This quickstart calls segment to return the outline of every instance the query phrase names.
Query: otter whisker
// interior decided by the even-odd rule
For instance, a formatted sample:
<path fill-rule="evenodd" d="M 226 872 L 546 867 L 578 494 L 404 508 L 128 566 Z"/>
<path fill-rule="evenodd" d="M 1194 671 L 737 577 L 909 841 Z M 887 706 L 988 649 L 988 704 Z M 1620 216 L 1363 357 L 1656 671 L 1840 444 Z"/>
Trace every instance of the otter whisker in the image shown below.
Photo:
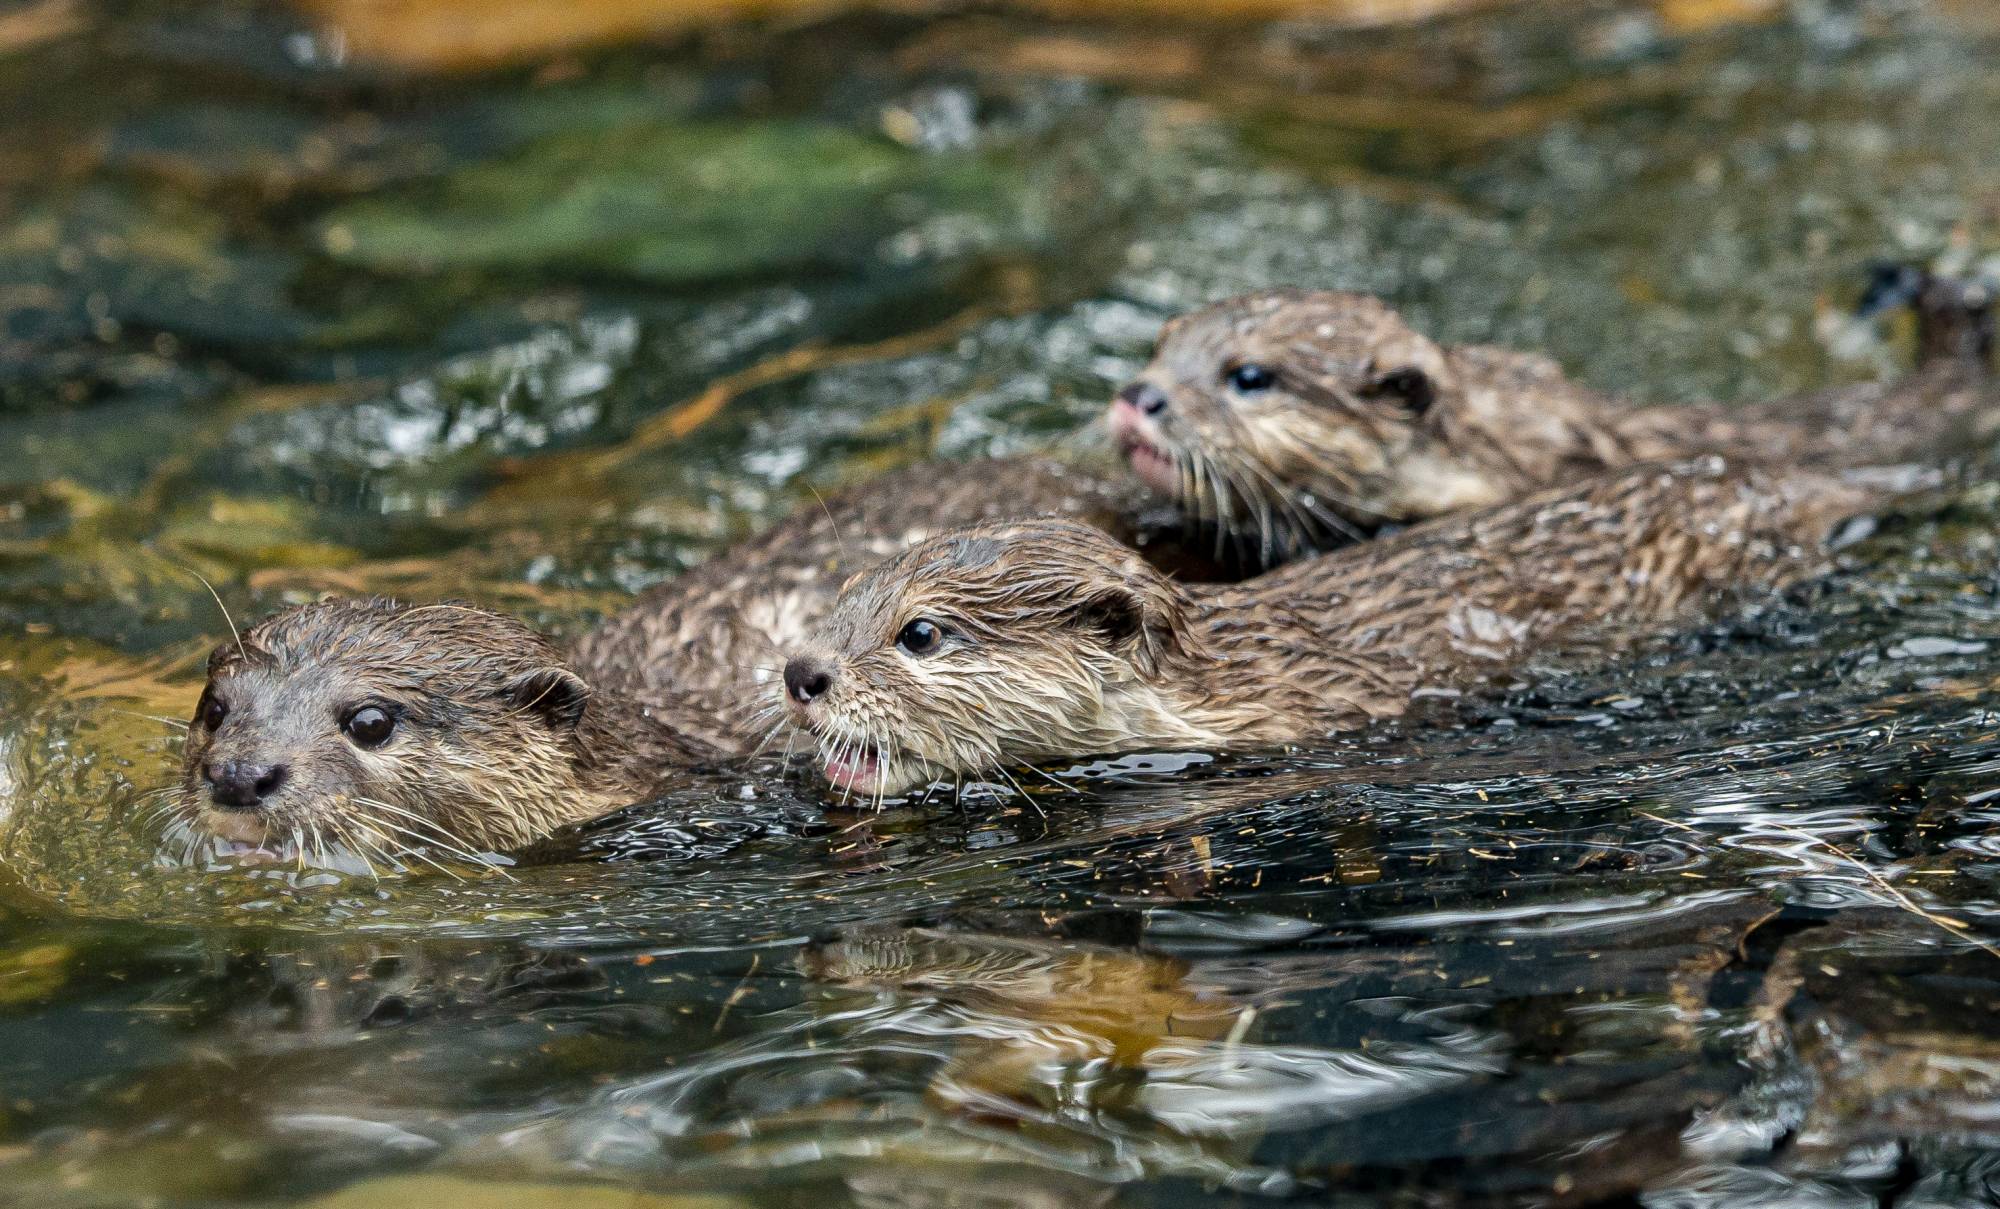
<path fill-rule="evenodd" d="M 744 758 L 753 760 L 759 756 L 775 741 L 779 734 L 784 732 L 787 728 L 788 724 L 784 718 L 778 718 L 765 730 L 764 736 L 747 754 Z M 789 748 L 786 754 L 789 759 Z"/>
<path fill-rule="evenodd" d="M 813 496 L 827 520 L 835 540 L 837 553 L 843 566 L 850 564 L 838 522 L 819 491 L 807 482 L 805 487 Z"/>
<path fill-rule="evenodd" d="M 420 847 L 403 849 L 402 854 L 431 867 L 442 873 L 456 882 L 462 882 L 466 880 L 454 870 L 431 857 Z"/>
<path fill-rule="evenodd" d="M 129 808 L 130 812 L 129 821 L 135 826 L 146 827 L 180 807 L 180 786 L 170 785 L 143 792 L 133 799 Z"/>
<path fill-rule="evenodd" d="M 231 631 L 239 656 L 248 661 L 248 655 L 240 632 L 222 599 L 212 584 L 198 572 L 188 567 L 179 567 L 179 569 L 190 575 L 202 584 L 217 605 Z M 171 566 L 177 565 L 168 560 L 164 560 Z"/>
<path fill-rule="evenodd" d="M 1300 510 L 1289 491 L 1268 472 L 1253 462 L 1246 462 L 1230 475 L 1238 491 L 1257 508 L 1261 541 L 1258 564 L 1267 567 L 1311 545 L 1313 526 Z M 1277 540 L 1281 535 L 1285 539 L 1281 550 Z M 1246 481 L 1243 475 L 1255 476 L 1255 481 Z"/>
<path fill-rule="evenodd" d="M 1256 521 L 1256 531 L 1258 535 L 1258 545 L 1265 560 L 1270 560 L 1270 506 L 1259 493 L 1250 489 L 1231 466 L 1217 462 L 1210 462 L 1219 481 L 1227 483 L 1233 493 L 1243 497 L 1244 506 Z M 1248 540 L 1248 534 L 1244 534 L 1244 540 Z"/>
<path fill-rule="evenodd" d="M 1364 541 L 1370 536 L 1358 523 L 1326 507 L 1310 496 L 1302 497 L 1288 497 L 1288 504 L 1302 517 L 1308 517 L 1319 522 L 1336 534 L 1349 541 Z M 1349 504 L 1360 510 L 1358 504 Z"/>
<path fill-rule="evenodd" d="M 1193 468 L 1192 459 L 1178 450 L 1172 454 L 1175 469 L 1181 485 L 1180 494 L 1186 506 L 1192 506 L 1192 522 L 1198 528 L 1206 523 L 1206 503 Z"/>
<path fill-rule="evenodd" d="M 782 667 L 775 667 L 757 664 L 740 664 L 728 661 L 717 660 L 715 665 L 729 667 L 739 671 L 759 673 L 780 678 L 783 674 Z"/>
<path fill-rule="evenodd" d="M 785 711 L 783 705 L 777 701 L 768 701 L 743 715 L 746 726 L 756 726 L 781 717 Z"/>
<path fill-rule="evenodd" d="M 1197 498 L 1207 502 L 1211 519 L 1207 522 L 1216 532 L 1215 557 L 1220 558 L 1224 549 L 1225 536 L 1228 531 L 1228 520 L 1229 508 L 1217 485 L 1211 477 L 1209 461 L 1205 455 L 1196 451 L 1191 454 L 1191 462 Z"/>
<path fill-rule="evenodd" d="M 425 851 L 426 847 L 435 846 L 435 842 L 390 820 L 375 818 L 370 820 L 373 826 L 390 836 L 397 836 L 413 841 L 413 845 L 400 847 L 397 856 L 407 857 L 432 867 L 455 881 L 465 881 L 458 872 L 434 859 Z M 371 803 L 378 806 L 385 805 L 381 803 Z"/>
<path fill-rule="evenodd" d="M 337 819 L 322 820 L 321 829 L 321 854 L 328 867 L 334 867 L 335 858 L 341 858 L 351 866 L 351 860 L 358 858 L 373 876 L 372 866 L 358 847 L 343 834 Z M 341 868 L 340 873 L 347 874 L 348 868 Z"/>
<path fill-rule="evenodd" d="M 1046 820 L 1047 816 L 1045 811 L 1037 801 L 1003 765 L 995 765 L 994 770 L 1007 779 L 1008 783 L 1013 786 L 1019 796 L 1026 800 L 1036 811 L 1037 815 Z"/>
<path fill-rule="evenodd" d="M 1046 780 L 1059 789 L 1069 793 L 1076 793 L 1080 792 L 1077 787 L 1065 781 L 1038 765 L 1030 765 L 1025 766 L 1031 771 Z"/>
<path fill-rule="evenodd" d="M 184 720 L 119 708 L 112 708 L 109 712 L 120 714 L 130 717 L 157 722 L 172 726 L 184 731 L 190 729 L 191 724 Z"/>
<path fill-rule="evenodd" d="M 394 853 L 388 850 L 397 837 L 406 836 L 401 828 L 391 825 L 368 809 L 385 805 L 366 798 L 352 798 L 352 803 L 361 808 L 355 812 L 350 833 L 354 843 L 365 848 L 399 871 L 408 871 L 400 857 L 412 855 L 406 848 L 399 845 Z"/>
<path fill-rule="evenodd" d="M 1230 540 L 1245 541 L 1246 537 L 1236 533 L 1235 519 L 1238 489 L 1220 464 L 1206 454 L 1196 454 L 1202 482 L 1214 505 L 1215 557 L 1222 557 Z"/>
<path fill-rule="evenodd" d="M 167 828 L 161 839 L 161 846 L 164 850 L 170 843 L 179 849 L 170 856 L 173 864 L 185 866 L 192 863 L 196 848 L 211 838 L 196 828 L 193 816 L 189 815 L 178 820 Z"/>
<path fill-rule="evenodd" d="M 445 827 L 442 820 L 418 812 L 415 808 L 390 802 L 377 798 L 364 798 L 371 804 L 394 811 L 400 815 L 436 829 L 442 834 L 459 839 Z M 386 779 L 363 779 L 355 783 L 355 787 L 361 789 L 384 789 L 395 791 L 408 788 L 402 782 Z M 470 767 L 481 767 L 475 761 Z"/>
<path fill-rule="evenodd" d="M 367 834 L 368 828 L 357 828 L 356 842 L 364 848 L 365 852 L 378 857 L 396 872 L 407 872 L 407 867 L 395 855 L 387 851 L 387 841 L 383 836 Z M 373 865 L 369 861 L 372 872 Z"/>
<path fill-rule="evenodd" d="M 336 833 L 342 846 L 359 858 L 362 862 L 372 880 L 379 882 L 381 878 L 373 863 L 369 858 L 368 849 L 353 833 L 347 823 L 337 818 L 329 819 L 329 828 Z"/>
<path fill-rule="evenodd" d="M 308 832 L 312 846 L 315 865 L 322 868 L 330 867 L 331 863 L 326 848 L 326 841 L 322 820 L 315 820 L 310 824 Z"/>
<path fill-rule="evenodd" d="M 887 794 L 887 778 L 889 770 L 895 766 L 893 746 L 885 741 L 873 740 L 877 764 L 874 809 L 879 814 L 883 809 Z"/>
<path fill-rule="evenodd" d="M 419 843 L 438 848 L 469 863 L 503 872 L 498 866 L 474 853 L 469 842 L 449 830 L 436 820 L 380 799 L 355 797 L 356 801 L 409 822 L 404 824 L 394 824 L 379 816 L 370 820 Z"/>
<path fill-rule="evenodd" d="M 196 816 L 194 811 L 187 809 L 176 799 L 165 799 L 146 808 L 131 819 L 132 825 L 143 831 L 157 829 L 162 832 L 162 841 L 166 838 L 165 833 L 170 832 L 175 825 L 181 823 L 192 824 Z"/>
<path fill-rule="evenodd" d="M 1310 526 L 1302 523 L 1299 514 L 1288 493 L 1260 468 L 1249 465 L 1243 469 L 1256 480 L 1242 483 L 1243 489 L 1257 497 L 1263 543 L 1259 565 L 1268 566 L 1279 560 L 1280 555 L 1288 556 L 1310 540 Z M 1284 538 L 1284 549 L 1278 549 L 1276 538 Z"/>
<path fill-rule="evenodd" d="M 1288 489 L 1266 468 L 1251 462 L 1245 464 L 1245 469 L 1257 475 L 1267 483 L 1274 498 L 1279 500 L 1303 520 L 1308 508 L 1311 515 L 1345 538 L 1356 541 L 1365 540 L 1367 535 L 1354 521 L 1328 509 L 1312 498 L 1301 499 L 1297 491 Z M 1312 490 L 1327 497 L 1360 515 L 1375 512 L 1350 492 L 1328 489 L 1322 484 L 1315 484 Z M 1303 527 L 1309 545 L 1310 525 Z"/>
<path fill-rule="evenodd" d="M 1251 490 L 1232 469 L 1216 464 L 1217 475 L 1229 484 L 1233 494 L 1239 494 L 1256 521 L 1261 561 L 1268 564 L 1273 549 L 1272 516 L 1269 504 L 1259 493 Z"/>
<path fill-rule="evenodd" d="M 848 764 L 851 759 L 855 745 L 851 737 L 843 736 L 839 761 L 843 764 Z M 851 802 L 853 794 L 853 787 L 850 780 L 843 784 L 841 802 L 844 809 Z"/>

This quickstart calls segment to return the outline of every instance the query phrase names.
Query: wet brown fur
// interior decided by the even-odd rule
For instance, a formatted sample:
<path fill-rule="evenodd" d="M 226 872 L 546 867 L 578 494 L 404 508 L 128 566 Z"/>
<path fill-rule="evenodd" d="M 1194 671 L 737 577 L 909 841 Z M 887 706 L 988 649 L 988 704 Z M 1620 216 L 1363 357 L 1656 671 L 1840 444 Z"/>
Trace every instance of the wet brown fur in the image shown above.
<path fill-rule="evenodd" d="M 934 467 L 913 469 L 808 508 L 724 557 L 650 592 L 564 653 L 521 622 L 467 605 L 405 606 L 382 600 L 330 600 L 278 614 L 215 650 L 207 690 L 235 700 L 217 735 L 192 725 L 172 809 L 208 835 L 310 855 L 337 845 L 390 860 L 418 845 L 469 854 L 517 848 L 568 822 L 591 818 L 646 796 L 666 769 L 751 750 L 781 724 L 768 687 L 778 668 L 777 640 L 800 636 L 849 574 L 942 528 L 1004 514 L 1008 504 L 1087 518 L 1132 539 L 1138 494 L 1049 461 L 1014 460 L 958 467 L 943 480 Z M 288 782 L 267 809 L 225 809 L 214 804 L 201 770 L 205 762 L 226 759 L 288 766 Z M 379 751 L 360 751 L 340 733 L 341 713 L 365 700 L 395 708 L 400 720 L 395 737 Z M 545 683 L 546 696 L 523 692 Z"/>
<path fill-rule="evenodd" d="M 1570 382 L 1550 359 L 1487 346 L 1441 347 L 1415 331 L 1384 302 L 1361 295 L 1283 290 L 1242 296 L 1170 322 L 1144 378 L 1168 388 L 1177 406 L 1168 413 L 1183 471 L 1180 511 L 1165 514 L 1132 479 L 1039 457 L 917 465 L 801 506 L 792 516 L 705 565 L 649 591 L 578 643 L 577 670 L 606 692 L 700 703 L 683 719 L 689 733 L 728 751 L 756 747 L 781 724 L 772 697 L 784 651 L 804 637 L 846 579 L 932 534 L 994 520 L 1055 516 L 1097 527 L 1179 578 L 1229 578 L 1341 544 L 1387 520 L 1401 523 L 1488 506 L 1633 462 L 1710 450 L 1747 451 L 1752 456 L 1855 464 L 1917 449 L 1980 397 L 1972 386 L 1990 357 L 1991 316 L 1944 292 L 1920 304 L 1929 368 L 1895 388 L 1855 387 L 1772 406 L 1782 419 L 1697 407 L 1622 408 Z M 1280 367 L 1282 388 L 1261 411 L 1220 398 L 1220 368 L 1249 358 Z M 1425 372 L 1437 393 L 1421 415 L 1377 384 L 1386 372 L 1413 368 Z M 1208 562 L 1219 532 L 1234 557 Z M 1915 400 L 1934 398 L 1936 405 L 1915 423 Z"/>
<path fill-rule="evenodd" d="M 1378 298 L 1332 291 L 1272 290 L 1231 298 L 1169 322 L 1137 383 L 1164 393 L 1165 408 L 1144 422 L 1144 442 L 1171 459 L 1180 504 L 1192 517 L 1244 543 L 1266 565 L 1326 548 L 1387 524 L 1403 525 L 1509 500 L 1591 474 L 1639 462 L 1711 453 L 1837 468 L 1937 457 L 1984 400 L 1991 359 L 1992 316 L 1941 280 L 1916 299 L 1922 339 L 1918 372 L 1897 382 L 1842 388 L 1756 407 L 1624 406 L 1572 382 L 1546 357 L 1489 346 L 1440 346 L 1418 332 Z M 1275 374 L 1270 388 L 1247 393 L 1228 382 L 1229 371 L 1248 363 Z"/>
<path fill-rule="evenodd" d="M 260 683 L 259 694 L 284 695 L 287 676 L 399 684 L 406 708 L 454 721 L 401 759 L 360 770 L 333 726 L 305 727 L 292 736 L 308 766 L 323 751 L 323 805 L 313 805 L 299 783 L 267 820 L 208 807 L 199 764 L 219 738 L 192 729 L 178 809 L 218 834 L 259 843 L 267 836 L 320 842 L 345 825 L 389 843 L 390 821 L 431 831 L 447 847 L 507 847 L 644 795 L 660 766 L 754 749 L 784 726 L 774 699 L 783 650 L 803 638 L 845 579 L 946 530 L 1008 517 L 1053 516 L 1094 526 L 1178 571 L 1189 567 L 1187 548 L 1174 541 L 1218 524 L 1262 548 L 1260 562 L 1309 550 L 1341 526 L 1475 507 L 1554 480 L 1692 444 L 1725 445 L 1761 428 L 1695 408 L 1618 411 L 1566 381 L 1552 361 L 1490 348 L 1441 349 L 1412 331 L 1384 304 L 1355 296 L 1280 291 L 1233 300 L 1169 324 L 1149 374 L 1183 362 L 1196 377 L 1218 356 L 1259 355 L 1280 362 L 1311 425 L 1283 415 L 1266 424 L 1221 409 L 1200 440 L 1215 451 L 1209 470 L 1192 475 L 1184 532 L 1147 529 L 1145 495 L 1135 484 L 1048 460 L 1020 459 L 914 467 L 816 504 L 691 573 L 648 592 L 561 657 L 543 638 L 507 619 L 466 606 L 403 608 L 382 602 L 337 602 L 284 613 L 245 635 L 245 655 L 220 649 L 210 682 Z M 529 666 L 565 672 L 578 723 L 492 713 L 493 691 Z M 1874 416 L 1869 388 L 1827 394 L 1817 406 L 1877 450 L 1909 437 L 1901 415 Z M 1381 366 L 1421 367 L 1443 391 L 1420 418 L 1375 387 Z M 1088 688 L 1103 669 L 1078 660 L 1046 669 L 1050 697 Z M 1373 466 L 1337 492 L 1327 487 L 1327 466 Z M 1798 424 L 1778 424 L 1775 452 L 1797 453 Z M 358 798 L 372 795 L 417 818 L 370 806 L 378 826 L 367 825 Z M 1969 347 L 1963 339 L 1939 350 L 1964 365 Z M 1409 602 L 1413 611 L 1436 610 L 1436 597 Z M 1183 741 L 1205 741 L 1200 727 L 1184 728 Z"/>
<path fill-rule="evenodd" d="M 1139 515 L 1150 504 L 1137 484 L 1107 479 L 1051 459 L 1021 458 L 905 468 L 851 490 L 806 502 L 789 518 L 674 580 L 655 586 L 576 645 L 576 665 L 596 686 L 637 697 L 692 699 L 706 707 L 688 722 L 706 741 L 735 750 L 760 742 L 780 720 L 771 703 L 784 649 L 802 637 L 848 578 L 923 539 L 950 529 L 1008 517 L 1055 515 L 1100 527 L 1127 544 L 1143 540 Z"/>
<path fill-rule="evenodd" d="M 547 639 L 514 619 L 461 603 L 408 606 L 381 599 L 331 599 L 281 612 L 214 650 L 202 703 L 216 696 L 229 711 L 212 732 L 197 709 L 186 743 L 175 805 L 186 820 L 221 838 L 310 856 L 335 846 L 393 865 L 415 847 L 468 856 L 518 847 L 567 822 L 588 818 L 643 797 L 663 766 L 689 764 L 714 753 L 683 736 L 668 716 L 584 683 Z M 207 762 L 231 760 L 286 766 L 285 780 L 272 797 L 253 810 L 221 808 L 212 801 L 202 770 Z M 342 734 L 343 716 L 364 704 L 385 708 L 397 721 L 388 742 L 370 751 Z"/>
<path fill-rule="evenodd" d="M 1230 588 L 1175 584 L 1094 529 L 1056 520 L 985 525 L 928 539 L 852 582 L 797 655 L 831 673 L 828 691 L 793 711 L 830 759 L 871 752 L 880 760 L 877 794 L 1002 766 L 1153 747 L 1230 747 L 1294 742 L 1406 713 L 1419 690 L 1459 688 L 1585 630 L 1629 635 L 1742 593 L 1785 585 L 1827 566 L 1827 539 L 1839 521 L 1869 506 L 1874 494 L 1817 472 L 1761 470 L 1706 460 L 1635 469 L 1315 559 Z M 948 638 L 930 655 L 913 655 L 895 646 L 900 629 L 918 617 L 943 626 Z"/>

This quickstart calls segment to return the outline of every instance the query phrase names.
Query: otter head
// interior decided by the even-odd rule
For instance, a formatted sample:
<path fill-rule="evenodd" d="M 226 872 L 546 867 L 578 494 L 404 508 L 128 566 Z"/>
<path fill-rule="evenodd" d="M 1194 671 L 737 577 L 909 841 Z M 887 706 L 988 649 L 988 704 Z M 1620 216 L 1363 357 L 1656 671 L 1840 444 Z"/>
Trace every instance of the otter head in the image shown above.
<path fill-rule="evenodd" d="M 926 540 L 849 582 L 823 621 L 788 658 L 783 672 L 787 706 L 794 722 L 816 738 L 827 779 L 846 791 L 874 798 L 1016 762 L 1032 762 L 1170 739 L 1206 739 L 1174 716 L 1172 689 L 1193 649 L 1184 600 L 1177 589 L 1133 553 L 1094 529 L 1050 519 L 961 529 Z"/>
<path fill-rule="evenodd" d="M 511 619 L 464 604 L 406 606 L 385 600 L 329 600 L 281 612 L 215 649 L 188 736 L 176 800 L 183 816 L 201 830 L 229 842 L 311 857 L 342 846 L 366 860 L 427 848 L 466 854 L 519 846 L 559 824 L 601 809 L 581 779 L 588 689 L 543 636 Z"/>
<path fill-rule="evenodd" d="M 1440 456 L 1437 409 L 1455 388 L 1444 352 L 1376 298 L 1351 293 L 1274 290 L 1237 297 L 1176 318 L 1165 327 L 1146 370 L 1118 394 L 1107 416 L 1113 439 L 1142 481 L 1177 500 L 1193 516 L 1260 544 L 1265 557 L 1289 555 L 1408 517 L 1403 502 L 1412 475 L 1425 474 L 1424 459 Z"/>

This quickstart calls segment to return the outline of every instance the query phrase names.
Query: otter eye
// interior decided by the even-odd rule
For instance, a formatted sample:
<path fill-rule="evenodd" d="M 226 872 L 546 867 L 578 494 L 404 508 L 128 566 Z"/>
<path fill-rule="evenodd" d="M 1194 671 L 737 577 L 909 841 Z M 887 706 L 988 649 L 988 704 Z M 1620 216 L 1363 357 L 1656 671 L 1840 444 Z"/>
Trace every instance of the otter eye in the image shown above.
<path fill-rule="evenodd" d="M 219 728 L 228 715 L 228 706 L 211 692 L 205 695 L 198 709 L 198 717 L 202 726 L 212 732 Z"/>
<path fill-rule="evenodd" d="M 1251 362 L 1235 365 L 1225 371 L 1224 378 L 1230 387 L 1242 393 L 1258 393 L 1269 389 L 1275 384 L 1276 376 L 1273 371 L 1261 364 Z"/>
<path fill-rule="evenodd" d="M 920 618 L 905 625 L 896 637 L 896 645 L 908 653 L 919 656 L 931 653 L 939 646 L 944 636 L 944 630 L 932 621 Z"/>
<path fill-rule="evenodd" d="M 342 723 L 342 729 L 353 742 L 364 748 L 375 748 L 386 742 L 395 729 L 395 719 L 384 709 L 374 706 L 365 706 L 350 713 Z"/>

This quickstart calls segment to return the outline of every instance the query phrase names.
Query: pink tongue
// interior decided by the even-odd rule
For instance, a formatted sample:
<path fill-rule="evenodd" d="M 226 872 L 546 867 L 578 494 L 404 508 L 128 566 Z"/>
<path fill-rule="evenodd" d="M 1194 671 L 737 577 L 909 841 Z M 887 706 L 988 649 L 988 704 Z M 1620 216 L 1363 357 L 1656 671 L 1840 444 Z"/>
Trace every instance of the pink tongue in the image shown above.
<path fill-rule="evenodd" d="M 844 786 L 872 780 L 877 772 L 878 761 L 871 752 L 843 758 L 830 758 L 825 765 L 825 775 L 830 782 Z"/>

